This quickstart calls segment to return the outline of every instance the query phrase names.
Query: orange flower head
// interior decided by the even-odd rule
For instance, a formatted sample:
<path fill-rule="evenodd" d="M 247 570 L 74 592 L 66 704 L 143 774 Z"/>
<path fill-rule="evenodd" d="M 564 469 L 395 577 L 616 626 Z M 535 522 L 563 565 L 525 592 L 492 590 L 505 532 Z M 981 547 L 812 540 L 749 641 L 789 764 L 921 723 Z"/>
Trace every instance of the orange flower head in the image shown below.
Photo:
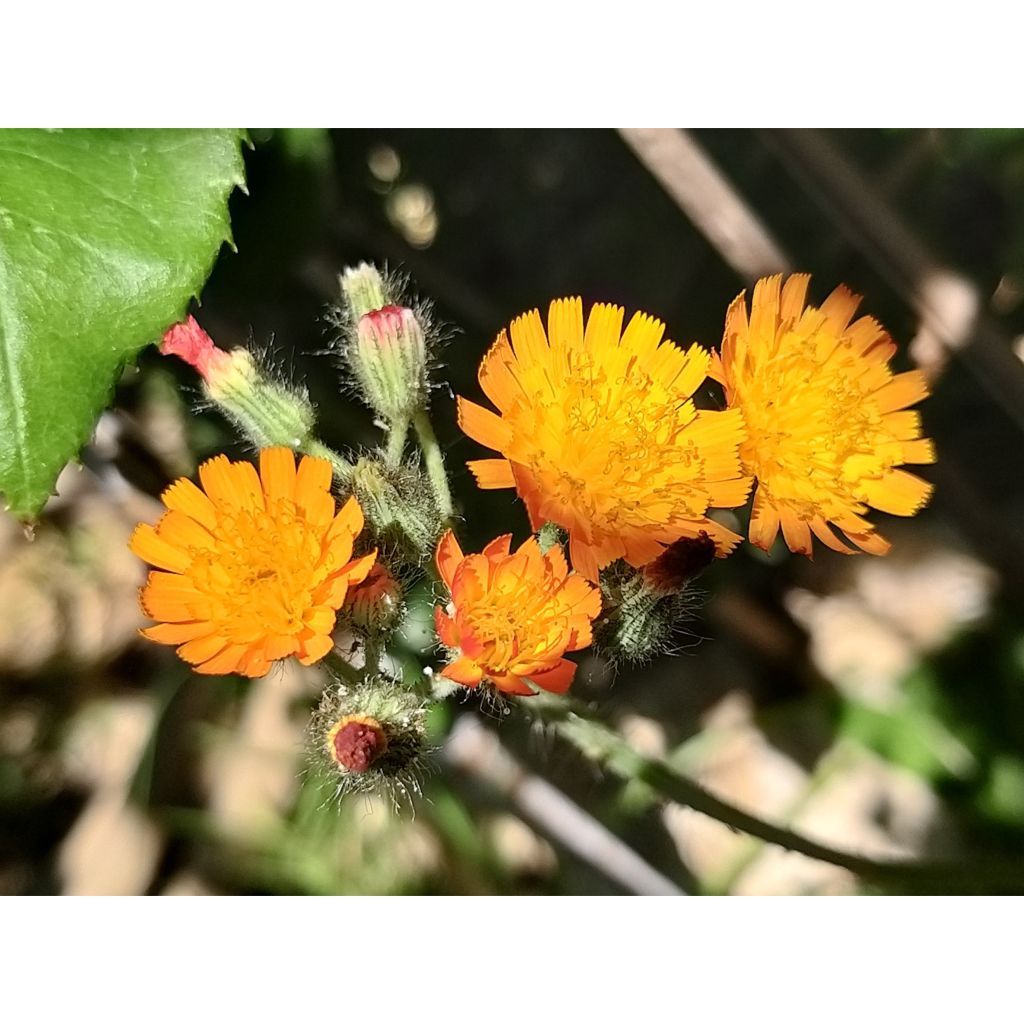
<path fill-rule="evenodd" d="M 685 351 L 663 338 L 664 324 L 643 312 L 635 314 L 623 332 L 623 309 L 605 304 L 594 305 L 585 324 L 579 298 L 552 301 L 546 329 L 537 310 L 524 314 L 510 324 L 511 340 L 503 330 L 481 364 L 478 377 L 484 393 L 498 409 L 498 415 L 465 399 L 459 399 L 459 424 L 472 439 L 500 452 L 503 458 L 472 461 L 468 464 L 481 488 L 515 487 L 525 502 L 535 531 L 548 520 L 568 530 L 573 567 L 594 582 L 600 569 L 621 557 L 637 568 L 653 560 L 673 541 L 706 532 L 723 558 L 741 538 L 705 515 L 710 507 L 734 507 L 746 501 L 751 482 L 741 469 L 737 449 L 744 436 L 739 412 L 698 411 L 690 398 L 705 379 L 710 355 L 696 344 Z"/>
<path fill-rule="evenodd" d="M 527 696 L 535 693 L 528 683 L 554 693 L 565 693 L 572 681 L 576 667 L 563 653 L 584 648 L 591 643 L 591 623 L 601 610 L 601 593 L 580 575 L 570 574 L 560 545 L 555 545 L 544 555 L 533 536 L 511 554 L 509 534 L 498 538 L 486 546 L 482 553 L 464 556 L 451 530 L 439 542 L 436 558 L 438 570 L 452 597 L 446 608 L 435 607 L 436 628 L 442 643 L 453 653 L 453 659 L 440 674 L 471 688 L 486 680 L 505 693 Z"/>
<path fill-rule="evenodd" d="M 931 485 L 897 466 L 934 462 L 933 442 L 921 437 L 920 415 L 906 408 L 928 395 L 925 377 L 917 370 L 894 375 L 888 363 L 897 349 L 880 323 L 867 316 L 851 321 L 861 298 L 841 285 L 818 308 L 804 305 L 810 276 L 797 273 L 783 283 L 781 275 L 762 279 L 755 286 L 749 318 L 743 292 L 728 309 L 720 358 L 715 355 L 710 375 L 723 383 L 729 407 L 742 412 L 749 438 L 740 449 L 745 471 L 758 478 L 748 535 L 753 543 L 768 551 L 781 528 L 789 549 L 811 556 L 813 535 L 830 548 L 848 554 L 855 553 L 829 527 L 838 527 L 855 546 L 872 554 L 886 554 L 890 546 L 864 517 L 869 507 L 907 517 L 920 510 L 931 495 Z"/>
<path fill-rule="evenodd" d="M 286 447 L 261 450 L 259 475 L 251 464 L 217 456 L 199 468 L 202 490 L 186 478 L 175 481 L 161 497 L 168 510 L 155 527 L 140 523 L 130 541 L 133 552 L 156 567 L 140 594 L 142 609 L 159 624 L 141 631 L 149 640 L 178 646 L 178 655 L 202 674 L 237 673 L 252 677 L 265 676 L 272 662 L 294 655 L 306 666 L 323 658 L 333 648 L 332 629 L 349 587 L 362 582 L 374 563 L 376 552 L 352 560 L 353 542 L 363 528 L 362 510 L 352 498 L 338 512 L 330 488 L 332 472 L 327 460 L 304 456 L 297 469 L 293 452 Z"/>

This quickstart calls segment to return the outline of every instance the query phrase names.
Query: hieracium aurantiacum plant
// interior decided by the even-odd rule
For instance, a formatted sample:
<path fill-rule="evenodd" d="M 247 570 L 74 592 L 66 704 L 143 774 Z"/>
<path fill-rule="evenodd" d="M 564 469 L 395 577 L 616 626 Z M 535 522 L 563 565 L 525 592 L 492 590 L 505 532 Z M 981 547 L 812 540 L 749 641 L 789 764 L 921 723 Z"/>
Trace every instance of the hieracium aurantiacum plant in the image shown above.
<path fill-rule="evenodd" d="M 934 450 L 911 406 L 928 393 L 920 372 L 892 373 L 893 342 L 875 319 L 853 318 L 859 299 L 841 285 L 818 308 L 807 303 L 808 275 L 759 280 L 749 309 L 742 293 L 728 308 L 719 350 L 668 341 L 662 321 L 601 302 L 586 311 L 578 297 L 553 300 L 545 319 L 534 309 L 500 331 L 478 366 L 483 399 L 458 397 L 458 421 L 465 434 L 495 454 L 467 462 L 479 487 L 515 489 L 530 529 L 496 537 L 477 552 L 464 553 L 446 469 L 430 418 L 430 398 L 440 392 L 438 348 L 450 335 L 403 279 L 363 264 L 342 273 L 331 350 L 345 386 L 368 406 L 385 435 L 378 449 L 356 455 L 329 448 L 317 433 L 316 412 L 306 394 L 249 350 L 221 351 L 193 318 L 168 329 L 161 348 L 197 369 L 205 396 L 254 448 L 256 464 L 216 456 L 199 467 L 197 483 L 178 479 L 161 496 L 167 510 L 156 525 L 139 525 L 131 549 L 153 567 L 139 599 L 153 622 L 142 635 L 172 647 L 197 673 L 263 676 L 284 659 L 326 666 L 328 681 L 309 727 L 311 756 L 333 778 L 336 792 L 383 790 L 397 799 L 415 794 L 430 751 L 425 724 L 431 707 L 458 692 L 509 701 L 526 700 L 557 713 L 578 672 L 574 654 L 591 647 L 613 662 L 642 662 L 667 649 L 690 611 L 689 585 L 697 575 L 738 548 L 738 513 L 754 493 L 747 532 L 752 543 L 768 551 L 780 531 L 790 550 L 810 556 L 814 537 L 836 552 L 884 555 L 890 547 L 866 516 L 870 509 L 911 516 L 927 502 L 931 486 L 900 467 L 934 461 Z M 389 654 L 412 588 L 426 577 L 433 581 L 435 654 L 412 679 Z M 709 379 L 722 386 L 725 405 L 715 409 L 705 393 Z"/>

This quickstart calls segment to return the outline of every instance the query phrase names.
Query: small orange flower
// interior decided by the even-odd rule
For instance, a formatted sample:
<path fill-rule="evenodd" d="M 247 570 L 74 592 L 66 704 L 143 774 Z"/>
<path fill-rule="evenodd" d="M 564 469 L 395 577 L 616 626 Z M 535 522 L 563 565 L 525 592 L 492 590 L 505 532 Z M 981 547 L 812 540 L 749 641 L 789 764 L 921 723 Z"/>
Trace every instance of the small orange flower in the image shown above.
<path fill-rule="evenodd" d="M 705 380 L 710 353 L 696 345 L 684 350 L 663 339 L 664 324 L 645 313 L 636 313 L 623 331 L 623 308 L 604 304 L 593 306 L 585 325 L 579 298 L 552 301 L 546 329 L 537 310 L 513 320 L 509 337 L 502 331 L 480 365 L 478 381 L 499 414 L 460 397 L 459 426 L 474 440 L 501 453 L 502 458 L 468 462 L 481 489 L 515 487 L 526 504 L 534 530 L 549 520 L 568 530 L 573 568 L 595 582 L 601 569 L 620 557 L 635 567 L 644 566 L 679 538 L 711 537 L 718 557 L 726 556 L 741 538 L 706 515 L 710 507 L 733 507 L 745 503 L 751 484 L 739 465 L 738 446 L 743 439 L 742 418 L 738 412 L 698 411 L 690 398 Z"/>
<path fill-rule="evenodd" d="M 755 286 L 749 320 L 743 292 L 728 309 L 720 359 L 716 354 L 709 374 L 723 384 L 729 406 L 743 413 L 748 438 L 739 450 L 745 471 L 758 479 L 748 534 L 754 544 L 768 551 L 781 528 L 790 550 L 811 555 L 812 534 L 828 547 L 847 554 L 855 553 L 829 528 L 836 525 L 858 548 L 873 554 L 886 554 L 890 546 L 863 516 L 869 507 L 907 517 L 919 511 L 930 497 L 931 485 L 897 466 L 934 462 L 933 442 L 921 436 L 920 415 L 906 408 L 928 395 L 926 380 L 918 370 L 894 375 L 888 364 L 897 349 L 878 321 L 866 316 L 850 322 L 861 298 L 840 285 L 819 308 L 804 305 L 810 276 L 796 273 L 783 284 L 781 275 L 762 279 Z"/>
<path fill-rule="evenodd" d="M 141 631 L 149 640 L 178 646 L 178 654 L 201 674 L 237 673 L 252 677 L 265 676 L 272 662 L 295 654 L 305 666 L 323 658 L 333 648 L 332 629 L 349 587 L 361 583 L 375 562 L 376 551 L 352 561 L 352 544 L 363 528 L 363 513 L 353 497 L 338 512 L 330 488 L 332 472 L 327 460 L 304 456 L 296 471 L 294 453 L 285 447 L 261 450 L 259 475 L 249 462 L 232 463 L 223 455 L 207 461 L 198 469 L 203 490 L 184 478 L 173 483 L 161 497 L 168 510 L 155 527 L 140 523 L 131 540 L 131 551 L 156 567 L 140 594 L 142 609 L 159 624 Z"/>
<path fill-rule="evenodd" d="M 436 628 L 442 643 L 454 654 L 454 660 L 443 669 L 441 675 L 471 688 L 486 680 L 505 693 L 527 696 L 534 693 L 528 682 L 549 692 L 564 693 L 571 683 L 577 666 L 562 654 L 584 648 L 591 643 L 591 623 L 601 610 L 600 592 L 579 575 L 570 575 L 561 546 L 555 545 L 544 555 L 533 536 L 511 554 L 509 534 L 498 538 L 485 547 L 482 553 L 464 556 L 451 530 L 442 537 L 436 552 L 437 567 L 452 596 L 447 608 L 435 607 Z"/>

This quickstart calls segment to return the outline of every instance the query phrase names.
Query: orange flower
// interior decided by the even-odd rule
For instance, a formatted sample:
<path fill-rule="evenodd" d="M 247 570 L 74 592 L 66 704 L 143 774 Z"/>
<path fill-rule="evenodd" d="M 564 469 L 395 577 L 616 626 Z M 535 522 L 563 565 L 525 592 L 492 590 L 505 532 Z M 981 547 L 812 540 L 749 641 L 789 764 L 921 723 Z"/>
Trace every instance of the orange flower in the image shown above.
<path fill-rule="evenodd" d="M 453 654 L 454 660 L 443 669 L 441 675 L 471 688 L 486 680 L 507 694 L 534 695 L 528 681 L 549 692 L 564 693 L 571 683 L 577 666 L 562 654 L 584 648 L 591 643 L 591 623 L 601 609 L 600 592 L 579 575 L 570 575 L 561 546 L 555 545 L 544 555 L 533 536 L 510 554 L 510 534 L 498 538 L 486 546 L 482 553 L 464 556 L 451 530 L 441 538 L 436 555 L 437 567 L 452 596 L 447 608 L 435 607 L 435 621 L 440 640 Z"/>
<path fill-rule="evenodd" d="M 888 364 L 896 349 L 887 332 L 869 316 L 850 322 L 861 298 L 840 285 L 819 308 L 804 305 L 810 275 L 796 274 L 783 283 L 780 275 L 760 280 L 755 286 L 749 322 L 744 292 L 728 308 L 721 353 L 712 363 L 711 376 L 723 383 L 729 406 L 743 413 L 749 439 L 739 449 L 745 470 L 758 480 L 750 524 L 750 541 L 768 551 L 781 528 L 790 550 L 811 555 L 813 535 L 830 548 L 848 554 L 854 553 L 829 527 L 834 524 L 858 547 L 872 554 L 886 554 L 890 546 L 863 516 L 869 507 L 905 517 L 919 512 L 930 496 L 931 485 L 896 466 L 931 463 L 935 457 L 932 441 L 921 437 L 920 415 L 906 408 L 928 395 L 926 380 L 918 370 L 894 375 Z"/>
<path fill-rule="evenodd" d="M 322 659 L 332 648 L 335 619 L 350 586 L 362 582 L 374 563 L 376 552 L 351 560 L 353 543 L 363 527 L 363 512 L 353 498 L 338 512 L 330 489 L 332 469 L 326 460 L 304 456 L 297 470 L 292 450 L 274 447 L 260 452 L 260 472 L 247 462 L 232 463 L 224 456 L 213 457 L 198 469 L 203 489 L 181 478 L 161 495 L 168 510 L 155 527 L 140 523 L 129 544 L 134 553 L 156 567 L 140 594 L 142 609 L 159 623 L 141 632 L 158 643 L 178 645 L 178 655 L 204 674 L 238 673 L 252 677 L 265 676 L 272 662 L 295 654 L 306 666 Z"/>
<path fill-rule="evenodd" d="M 690 398 L 705 379 L 710 354 L 695 345 L 685 351 L 662 339 L 664 324 L 646 314 L 637 312 L 622 332 L 623 309 L 605 304 L 594 305 L 585 326 L 579 298 L 551 302 L 546 333 L 537 310 L 523 315 L 511 323 L 511 343 L 503 330 L 479 367 L 479 382 L 501 415 L 459 398 L 459 424 L 470 437 L 502 454 L 503 458 L 472 461 L 468 464 L 481 488 L 515 487 L 526 504 L 534 530 L 549 520 L 569 531 L 571 560 L 576 570 L 595 582 L 600 569 L 621 557 L 637 568 L 653 560 L 673 541 L 706 533 L 715 543 L 717 556 L 725 557 L 741 538 L 705 515 L 709 507 L 734 507 L 746 501 L 751 481 L 741 470 L 737 450 L 743 438 L 742 417 L 736 412 L 697 411 Z"/>

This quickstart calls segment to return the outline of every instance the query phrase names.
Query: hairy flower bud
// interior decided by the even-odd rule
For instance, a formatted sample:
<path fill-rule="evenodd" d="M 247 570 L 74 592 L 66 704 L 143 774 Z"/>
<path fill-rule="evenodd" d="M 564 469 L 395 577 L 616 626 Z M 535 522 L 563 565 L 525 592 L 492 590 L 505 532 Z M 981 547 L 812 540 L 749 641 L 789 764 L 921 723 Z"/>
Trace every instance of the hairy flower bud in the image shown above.
<path fill-rule="evenodd" d="M 389 304 L 388 290 L 380 273 L 373 265 L 363 262 L 354 268 L 346 268 L 340 277 L 341 289 L 352 320 L 356 323 L 364 315 Z"/>
<path fill-rule="evenodd" d="M 442 528 L 441 516 L 427 480 L 420 471 L 410 466 L 391 468 L 372 458 L 361 458 L 350 474 L 350 484 L 378 538 L 396 542 L 414 562 L 431 553 Z"/>
<path fill-rule="evenodd" d="M 621 562 L 601 573 L 601 586 L 606 614 L 595 625 L 595 648 L 611 661 L 642 664 L 671 649 L 677 637 L 685 631 L 682 624 L 692 617 L 693 596 L 687 585 L 715 558 L 715 544 L 705 533 L 696 538 L 685 538 L 669 546 L 658 559 L 638 571 Z"/>
<path fill-rule="evenodd" d="M 246 438 L 260 448 L 283 446 L 295 449 L 304 447 L 309 439 L 315 422 L 314 410 L 305 394 L 270 378 L 259 366 L 251 353 L 241 348 L 226 351 L 219 349 L 191 315 L 186 322 L 172 326 L 165 334 L 159 350 L 165 355 L 176 355 L 195 368 L 203 379 L 204 393 L 233 423 Z"/>
<path fill-rule="evenodd" d="M 407 307 L 387 306 L 364 314 L 358 321 L 355 343 L 350 355 L 350 362 L 364 399 L 376 413 L 391 422 L 407 419 L 426 404 L 428 392 L 427 349 L 423 330 L 414 312 Z"/>
<path fill-rule="evenodd" d="M 390 571 L 382 564 L 378 562 L 361 585 L 349 591 L 344 608 L 352 624 L 358 629 L 371 634 L 378 634 L 388 631 L 398 622 L 403 606 L 402 588 Z"/>

